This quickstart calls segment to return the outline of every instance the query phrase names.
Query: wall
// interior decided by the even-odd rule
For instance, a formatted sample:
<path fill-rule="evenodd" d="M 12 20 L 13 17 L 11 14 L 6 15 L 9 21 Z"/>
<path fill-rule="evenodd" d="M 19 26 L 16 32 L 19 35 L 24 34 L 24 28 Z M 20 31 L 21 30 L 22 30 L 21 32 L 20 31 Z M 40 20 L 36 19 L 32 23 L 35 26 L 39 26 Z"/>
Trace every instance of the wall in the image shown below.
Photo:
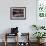
<path fill-rule="evenodd" d="M 17 27 L 15 26 L 19 27 L 19 32 L 30 32 L 30 36 L 32 36 L 32 32 L 33 32 L 31 28 L 32 23 L 33 24 L 36 24 L 36 0 L 0 0 L 0 34 L 3 34 L 5 32 L 9 32 L 9 30 L 6 30 L 12 27 Z M 10 20 L 10 7 L 26 7 L 26 20 Z"/>

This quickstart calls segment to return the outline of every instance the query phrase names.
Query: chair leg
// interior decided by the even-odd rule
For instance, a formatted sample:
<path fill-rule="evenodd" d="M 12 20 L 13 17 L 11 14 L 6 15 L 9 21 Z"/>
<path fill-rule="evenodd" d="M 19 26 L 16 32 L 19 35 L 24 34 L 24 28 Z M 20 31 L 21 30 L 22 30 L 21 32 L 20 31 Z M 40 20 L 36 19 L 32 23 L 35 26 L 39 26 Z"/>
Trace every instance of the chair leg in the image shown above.
<path fill-rule="evenodd" d="M 5 46 L 7 46 L 7 36 L 6 35 L 8 34 L 5 34 L 5 39 L 4 43 L 5 41 Z"/>
<path fill-rule="evenodd" d="M 6 41 L 4 42 L 5 46 L 7 46 L 7 42 Z"/>

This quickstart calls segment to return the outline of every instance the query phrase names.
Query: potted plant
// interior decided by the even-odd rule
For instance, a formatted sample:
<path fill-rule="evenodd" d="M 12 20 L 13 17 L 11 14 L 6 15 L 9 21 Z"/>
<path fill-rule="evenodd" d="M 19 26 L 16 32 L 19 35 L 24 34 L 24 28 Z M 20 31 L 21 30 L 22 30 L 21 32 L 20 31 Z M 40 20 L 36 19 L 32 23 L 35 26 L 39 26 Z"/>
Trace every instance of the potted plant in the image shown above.
<path fill-rule="evenodd" d="M 46 33 L 44 32 L 36 32 L 33 34 L 37 39 L 38 43 L 42 43 L 40 41 L 42 38 L 46 38 L 43 36 L 46 36 Z"/>

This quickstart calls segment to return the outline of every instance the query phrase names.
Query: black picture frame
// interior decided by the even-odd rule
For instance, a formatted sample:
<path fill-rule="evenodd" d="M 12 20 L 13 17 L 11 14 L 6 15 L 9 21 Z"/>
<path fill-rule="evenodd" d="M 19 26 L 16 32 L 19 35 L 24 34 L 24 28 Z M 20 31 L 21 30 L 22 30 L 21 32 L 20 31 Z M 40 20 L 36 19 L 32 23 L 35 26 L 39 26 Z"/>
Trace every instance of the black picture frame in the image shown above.
<path fill-rule="evenodd" d="M 10 10 L 10 19 L 13 20 L 25 20 L 26 18 L 26 7 L 11 7 Z"/>

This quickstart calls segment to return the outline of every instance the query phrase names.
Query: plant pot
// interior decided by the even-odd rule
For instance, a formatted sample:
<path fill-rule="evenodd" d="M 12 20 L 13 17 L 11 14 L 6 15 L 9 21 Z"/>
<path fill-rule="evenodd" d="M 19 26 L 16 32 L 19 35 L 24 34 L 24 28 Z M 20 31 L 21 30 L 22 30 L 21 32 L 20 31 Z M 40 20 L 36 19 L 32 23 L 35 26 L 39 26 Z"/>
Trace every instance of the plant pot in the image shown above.
<path fill-rule="evenodd" d="M 46 39 L 40 39 L 40 43 L 44 43 L 44 40 Z"/>
<path fill-rule="evenodd" d="M 37 39 L 37 43 L 40 43 L 40 39 Z"/>
<path fill-rule="evenodd" d="M 40 39 L 37 39 L 37 46 L 40 46 Z"/>
<path fill-rule="evenodd" d="M 38 39 L 37 42 L 38 43 L 40 44 L 44 42 L 45 39 Z"/>

